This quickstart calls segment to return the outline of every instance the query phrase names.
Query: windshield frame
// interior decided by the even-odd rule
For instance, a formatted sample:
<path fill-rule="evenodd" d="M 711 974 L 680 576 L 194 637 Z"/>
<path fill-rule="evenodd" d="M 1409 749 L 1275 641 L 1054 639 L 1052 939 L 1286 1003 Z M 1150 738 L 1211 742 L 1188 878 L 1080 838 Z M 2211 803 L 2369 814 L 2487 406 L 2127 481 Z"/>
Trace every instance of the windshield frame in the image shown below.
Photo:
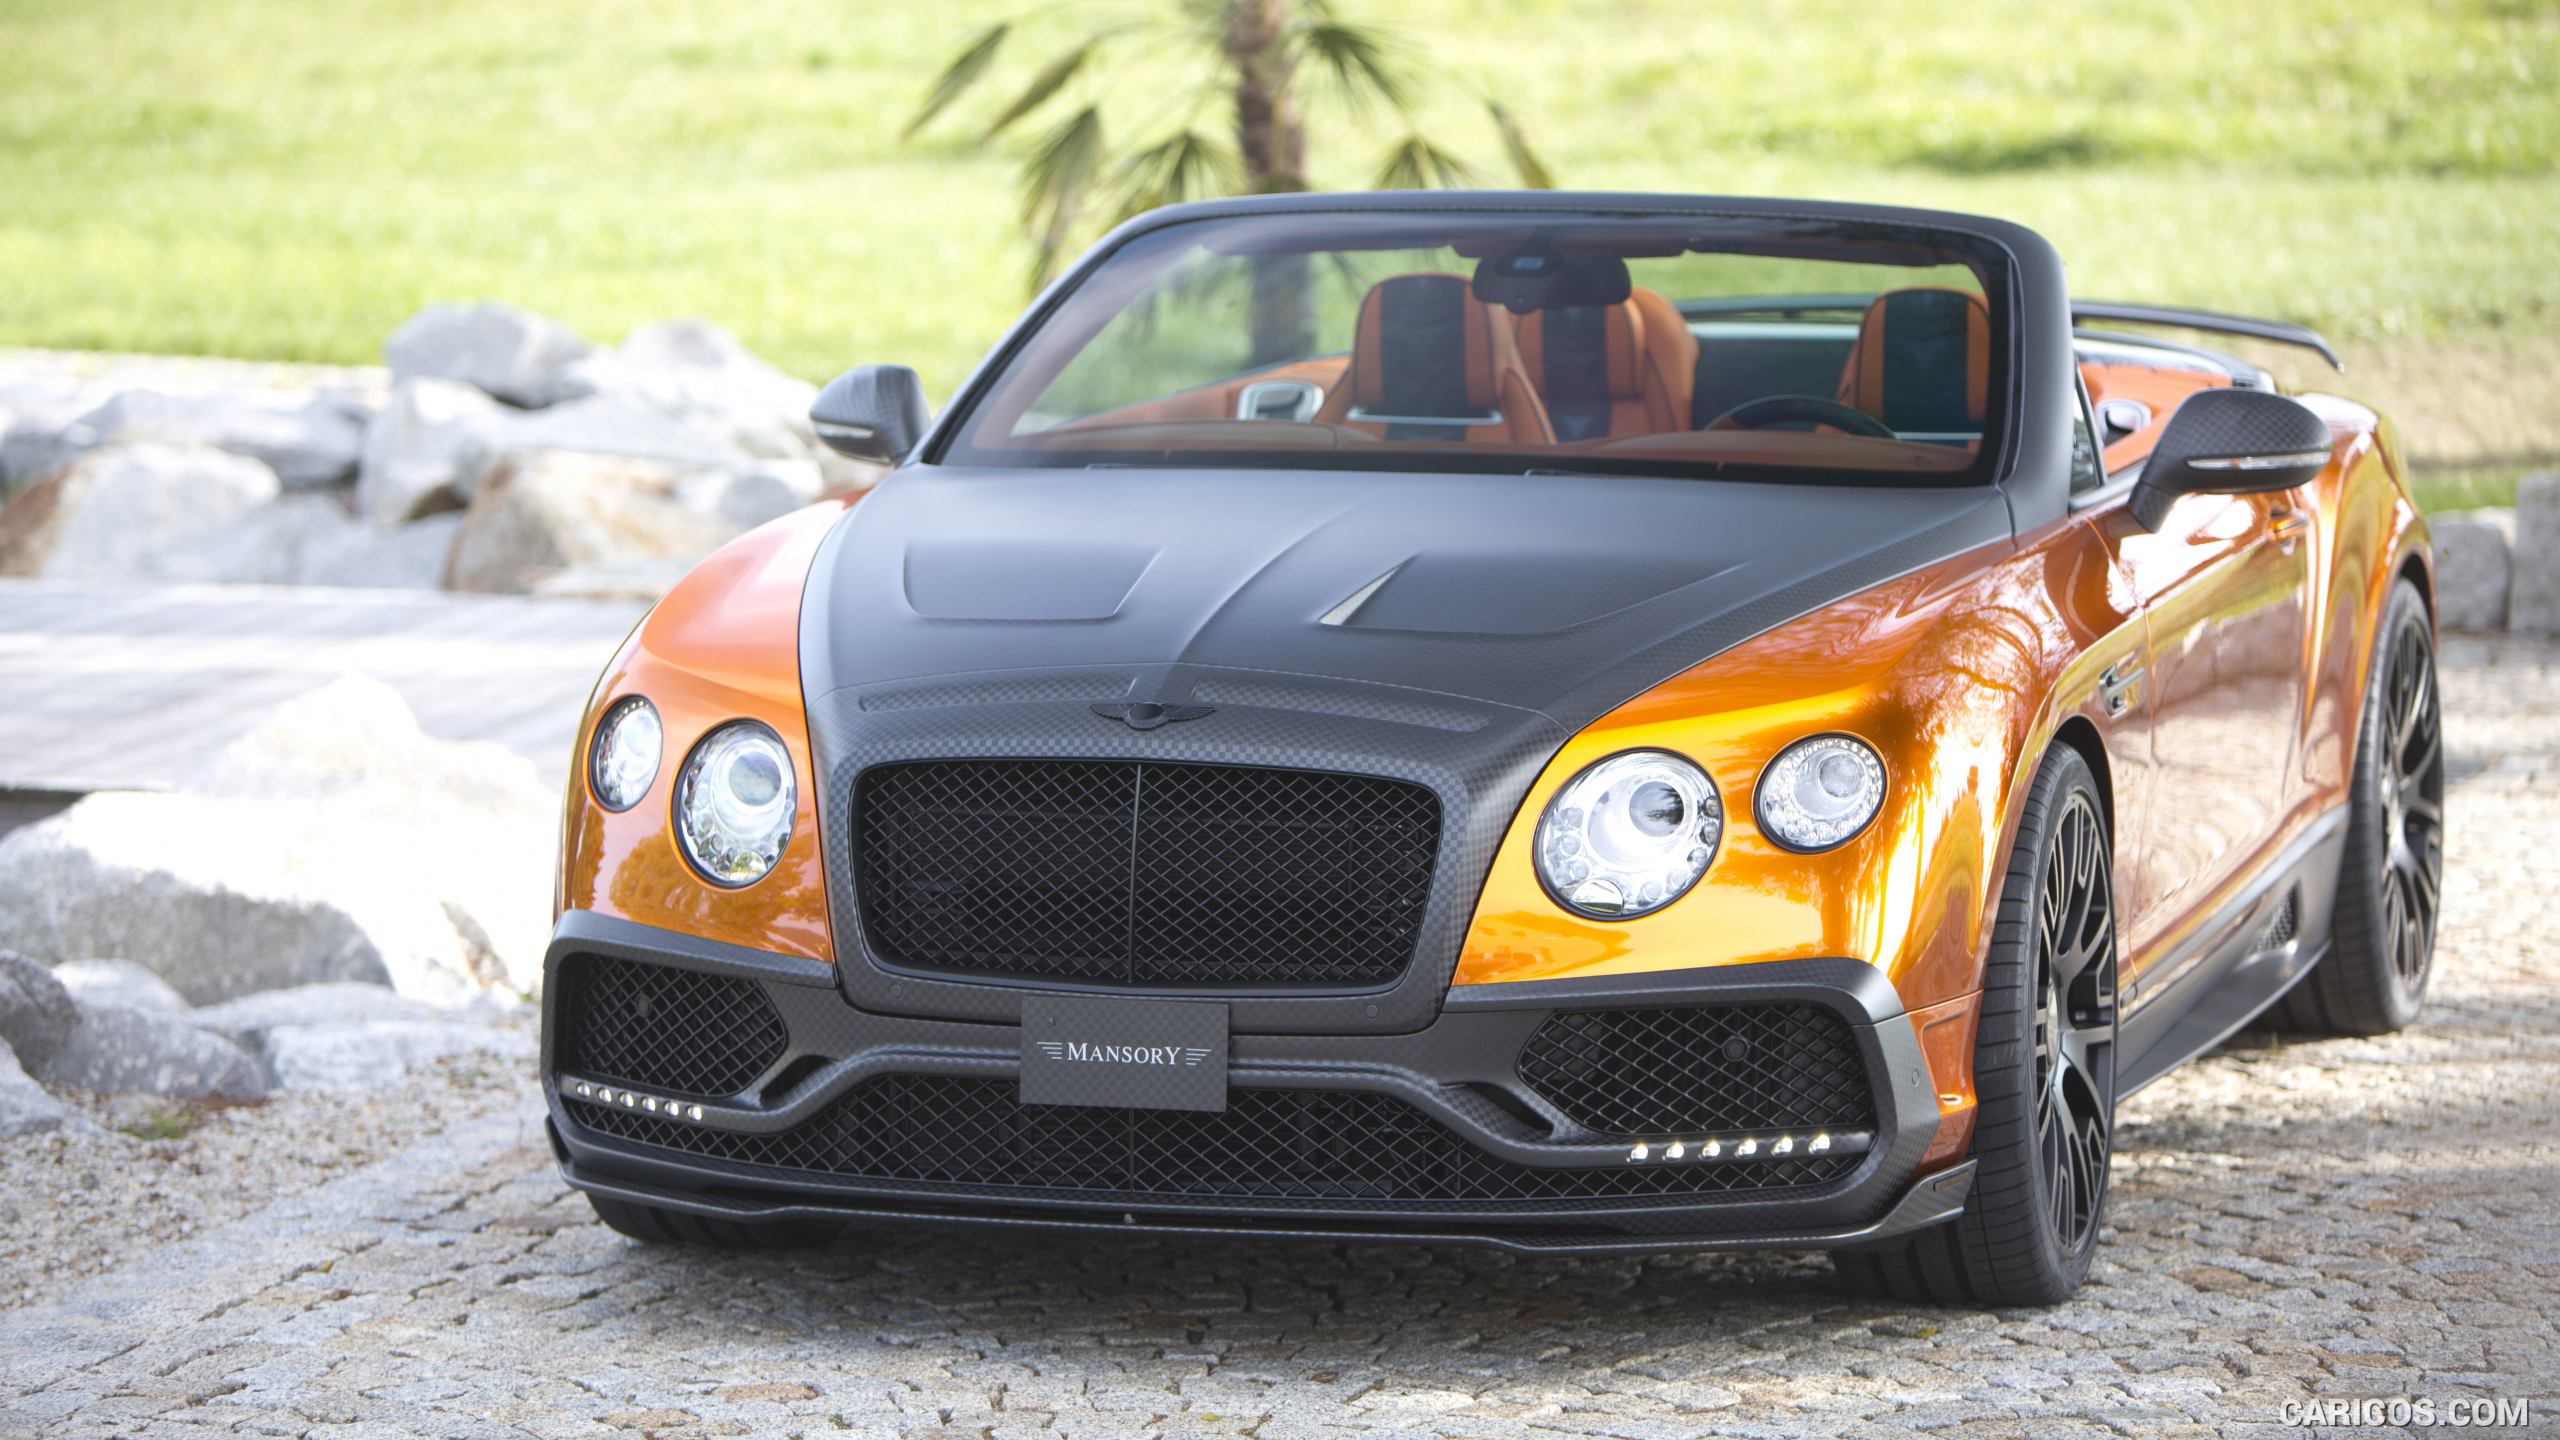
<path fill-rule="evenodd" d="M 1306 469 L 1459 474 L 1584 473 L 1852 486 L 2006 487 L 2019 472 L 2023 457 L 2051 447 L 2028 397 L 2041 389 L 2029 379 L 2047 316 L 2063 313 L 2058 260 L 2042 239 L 2019 227 L 1986 218 L 1895 207 L 1711 197 L 1477 192 L 1389 192 L 1255 197 L 1171 207 L 1139 217 L 1106 236 L 1036 300 L 961 386 L 911 457 L 911 463 L 954 468 L 1189 468 L 1240 471 Z M 1033 460 L 1005 451 L 965 449 L 960 443 L 1021 360 L 1067 305 L 1130 245 L 1178 227 L 1249 216 L 1368 217 L 1435 214 L 1537 226 L 1588 220 L 1680 219 L 1764 228 L 1788 224 L 1835 228 L 1854 238 L 1910 243 L 1957 254 L 1977 273 L 1992 321 L 1991 387 L 1978 461 L 1956 472 L 1916 474 L 1887 468 L 1643 459 L 1570 449 L 1513 450 L 1490 447 L 1297 449 L 1203 453 L 1150 448 L 1124 452 L 1096 449 Z"/>

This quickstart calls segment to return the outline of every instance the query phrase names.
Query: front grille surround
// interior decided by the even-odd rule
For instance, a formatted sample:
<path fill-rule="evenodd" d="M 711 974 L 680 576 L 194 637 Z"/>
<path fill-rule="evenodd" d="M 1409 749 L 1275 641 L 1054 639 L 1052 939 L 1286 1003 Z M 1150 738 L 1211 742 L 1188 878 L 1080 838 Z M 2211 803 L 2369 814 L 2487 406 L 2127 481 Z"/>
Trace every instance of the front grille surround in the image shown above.
<path fill-rule="evenodd" d="M 656 1091 L 719 1098 L 740 1094 L 784 1057 L 791 1043 L 787 1025 L 763 986 L 754 980 L 600 954 L 576 954 L 560 962 L 557 1039 L 560 1069 Z"/>
<path fill-rule="evenodd" d="M 879 1077 L 853 1088 L 817 1117 L 779 1134 L 729 1131 L 569 1100 L 569 1118 L 600 1135 L 784 1177 L 1091 1203 L 1191 1202 L 1380 1207 L 1426 1213 L 1435 1208 L 1515 1207 L 1529 1213 L 1620 1203 L 1694 1204 L 1702 1198 L 1756 1192 L 1792 1193 L 1829 1186 L 1856 1173 L 1864 1157 L 1856 1154 L 1767 1161 L 1554 1168 L 1521 1164 L 1483 1152 L 1431 1116 L 1389 1095 L 1359 1091 L 1242 1088 L 1232 1092 L 1226 1112 L 1204 1113 L 1021 1105 L 1012 1079 L 902 1074 Z"/>
<path fill-rule="evenodd" d="M 1877 1107 L 1861 1048 L 1850 1026 L 1828 1005 L 1793 1002 L 1556 1011 L 1533 1032 L 1517 1060 L 1520 1079 L 1575 1122 L 1600 1134 L 1635 1137 L 1712 1133 L 1869 1129 L 1877 1124 Z"/>
<path fill-rule="evenodd" d="M 1441 800 L 1429 787 L 1387 777 L 1260 766 L 1101 759 L 904 760 L 863 771 L 852 790 L 854 888 L 865 947 L 881 966 L 932 974 L 1179 990 L 1368 990 L 1394 984 L 1412 964 L 1422 938 L 1442 836 Z"/>

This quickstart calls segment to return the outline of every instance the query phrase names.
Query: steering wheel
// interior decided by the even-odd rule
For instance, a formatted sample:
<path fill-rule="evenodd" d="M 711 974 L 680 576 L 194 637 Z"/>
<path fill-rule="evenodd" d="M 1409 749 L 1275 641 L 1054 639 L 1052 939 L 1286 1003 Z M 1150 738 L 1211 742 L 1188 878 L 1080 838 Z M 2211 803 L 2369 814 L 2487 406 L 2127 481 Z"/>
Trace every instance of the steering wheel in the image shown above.
<path fill-rule="evenodd" d="M 1870 438 L 1898 439 L 1896 432 L 1872 415 L 1837 400 L 1808 395 L 1780 395 L 1759 398 L 1737 405 L 1710 421 L 1704 429 L 1763 429 L 1790 422 L 1806 422 L 1825 425 Z"/>

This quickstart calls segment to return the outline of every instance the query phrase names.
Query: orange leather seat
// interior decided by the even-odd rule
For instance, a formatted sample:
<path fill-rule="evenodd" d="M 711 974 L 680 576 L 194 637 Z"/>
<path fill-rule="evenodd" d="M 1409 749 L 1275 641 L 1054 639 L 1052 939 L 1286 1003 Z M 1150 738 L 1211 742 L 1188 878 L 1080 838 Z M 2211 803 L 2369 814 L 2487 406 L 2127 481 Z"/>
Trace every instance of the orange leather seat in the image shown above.
<path fill-rule="evenodd" d="M 1485 444 L 1549 445 L 1554 438 L 1545 409 L 1521 362 L 1512 316 L 1475 299 L 1464 277 L 1427 271 L 1378 281 L 1362 300 L 1347 372 L 1327 396 L 1314 420 L 1397 441 L 1440 441 Z"/>
<path fill-rule="evenodd" d="M 1873 416 L 1904 436 L 1955 435 L 1980 431 L 1987 407 L 1990 358 L 1988 308 L 1979 294 L 1949 288 L 1913 287 L 1881 293 L 1866 309 L 1841 378 L 1837 400 Z"/>
<path fill-rule="evenodd" d="M 1676 307 L 1657 292 L 1636 286 L 1617 304 L 1533 310 L 1519 321 L 1519 348 L 1524 366 L 1538 388 L 1557 439 L 1563 442 L 1688 430 L 1698 357 L 1696 341 Z"/>

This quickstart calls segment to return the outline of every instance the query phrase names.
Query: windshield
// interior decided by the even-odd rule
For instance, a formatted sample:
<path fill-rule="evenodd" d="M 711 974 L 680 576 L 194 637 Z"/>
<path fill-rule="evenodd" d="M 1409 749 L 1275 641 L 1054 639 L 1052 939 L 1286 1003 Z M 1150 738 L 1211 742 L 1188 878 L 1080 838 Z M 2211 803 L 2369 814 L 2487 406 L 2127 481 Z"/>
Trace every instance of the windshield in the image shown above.
<path fill-rule="evenodd" d="M 1079 280 L 977 391 L 937 457 L 946 463 L 1024 466 L 1141 465 L 1493 470 L 1576 469 L 1944 484 L 1984 480 L 2000 445 L 2009 321 L 1996 248 L 1959 232 L 1827 219 L 1412 211 L 1243 215 L 1186 222 L 1134 237 Z"/>

